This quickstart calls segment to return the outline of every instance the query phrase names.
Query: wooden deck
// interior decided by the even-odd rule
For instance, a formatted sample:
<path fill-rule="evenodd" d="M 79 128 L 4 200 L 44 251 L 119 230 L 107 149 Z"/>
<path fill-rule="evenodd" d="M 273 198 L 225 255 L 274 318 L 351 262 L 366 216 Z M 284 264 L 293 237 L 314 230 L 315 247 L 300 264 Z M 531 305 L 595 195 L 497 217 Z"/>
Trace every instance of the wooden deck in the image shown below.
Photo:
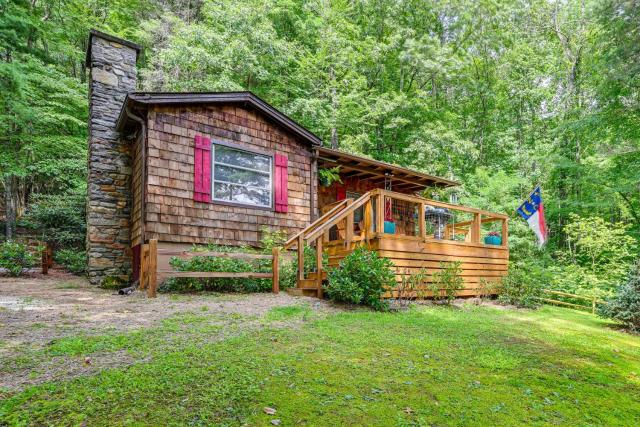
<path fill-rule="evenodd" d="M 396 281 L 402 283 L 403 276 L 423 273 L 423 285 L 416 290 L 424 291 L 427 284 L 433 281 L 433 274 L 443 269 L 441 263 L 459 261 L 464 288 L 458 292 L 458 296 L 474 296 L 487 292 L 482 286 L 483 282 L 497 282 L 507 274 L 509 256 L 507 215 L 382 190 L 373 190 L 356 200 L 344 200 L 329 207 L 326 214 L 287 242 L 288 246 L 308 244 L 314 245 L 319 257 L 323 251 L 329 255 L 329 267 L 334 267 L 356 247 L 363 245 L 391 260 L 396 269 Z M 321 296 L 321 285 L 327 272 L 312 273 L 312 277 L 306 277 L 299 272 L 298 287 L 292 292 L 300 295 Z M 425 213 L 434 210 L 447 217 L 447 223 L 425 219 Z M 484 238 L 491 230 L 500 235 L 501 244 L 484 244 Z M 385 233 L 385 222 L 394 224 L 392 233 Z M 394 291 L 390 290 L 386 297 L 394 297 Z M 361 218 L 357 223 L 355 217 Z M 420 295 L 427 296 L 423 291 Z"/>

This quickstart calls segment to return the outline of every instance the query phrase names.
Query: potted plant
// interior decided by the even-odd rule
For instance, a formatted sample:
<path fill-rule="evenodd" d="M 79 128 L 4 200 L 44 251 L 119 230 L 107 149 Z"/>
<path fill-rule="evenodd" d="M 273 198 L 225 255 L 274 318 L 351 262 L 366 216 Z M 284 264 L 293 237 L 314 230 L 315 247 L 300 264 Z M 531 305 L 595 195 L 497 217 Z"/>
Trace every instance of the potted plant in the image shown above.
<path fill-rule="evenodd" d="M 484 241 L 485 244 L 494 245 L 502 245 L 502 239 L 500 233 L 496 231 L 491 231 L 485 236 Z"/>
<path fill-rule="evenodd" d="M 488 234 L 484 237 L 484 241 L 485 245 L 495 245 L 499 246 L 502 245 L 502 236 L 496 231 L 491 231 L 487 233 Z"/>

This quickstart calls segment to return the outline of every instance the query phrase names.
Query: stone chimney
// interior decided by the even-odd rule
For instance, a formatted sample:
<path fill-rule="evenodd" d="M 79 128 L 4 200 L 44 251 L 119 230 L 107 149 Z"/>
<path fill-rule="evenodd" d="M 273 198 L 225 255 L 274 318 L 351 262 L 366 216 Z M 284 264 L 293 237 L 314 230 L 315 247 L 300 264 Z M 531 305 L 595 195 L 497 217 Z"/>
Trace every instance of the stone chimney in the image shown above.
<path fill-rule="evenodd" d="M 90 282 L 95 285 L 99 285 L 106 281 L 125 283 L 129 281 L 131 270 L 130 230 L 131 204 L 131 157 L 130 146 L 116 130 L 116 124 L 124 102 L 126 95 L 136 90 L 136 59 L 142 48 L 138 45 L 92 29 L 89 38 L 86 61 L 90 71 L 89 90 L 88 187 L 87 216 L 87 238 L 88 274 Z"/>

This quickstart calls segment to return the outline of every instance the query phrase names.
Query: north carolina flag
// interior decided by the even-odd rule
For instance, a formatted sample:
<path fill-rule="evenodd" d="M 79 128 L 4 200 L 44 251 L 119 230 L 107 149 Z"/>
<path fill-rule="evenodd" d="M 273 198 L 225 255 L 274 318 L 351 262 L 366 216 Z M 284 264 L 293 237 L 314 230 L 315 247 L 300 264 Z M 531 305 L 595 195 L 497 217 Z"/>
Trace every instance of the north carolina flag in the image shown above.
<path fill-rule="evenodd" d="M 539 247 L 543 246 L 547 240 L 547 230 L 540 188 L 539 185 L 522 204 L 517 210 L 517 211 L 527 222 L 538 238 L 539 242 Z"/>

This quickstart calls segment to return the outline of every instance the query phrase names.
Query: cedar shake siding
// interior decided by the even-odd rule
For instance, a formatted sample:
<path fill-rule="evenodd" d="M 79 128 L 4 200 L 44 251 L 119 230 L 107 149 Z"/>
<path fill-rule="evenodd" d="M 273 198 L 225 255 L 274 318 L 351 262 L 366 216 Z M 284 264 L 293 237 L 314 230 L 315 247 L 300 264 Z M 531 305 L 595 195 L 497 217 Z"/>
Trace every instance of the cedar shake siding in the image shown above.
<path fill-rule="evenodd" d="M 289 235 L 302 229 L 311 221 L 312 197 L 316 197 L 312 180 L 312 148 L 309 143 L 283 128 L 268 117 L 250 106 L 223 103 L 212 105 L 149 105 L 147 115 L 148 130 L 147 137 L 147 201 L 145 207 L 145 239 L 157 238 L 161 242 L 192 244 L 214 243 L 229 245 L 245 245 L 258 246 L 261 238 L 260 231 L 262 226 L 286 231 Z M 195 144 L 196 135 L 210 138 L 212 143 L 223 143 L 242 149 L 272 156 L 278 154 L 287 156 L 287 212 L 276 212 L 274 201 L 272 209 L 228 204 L 216 201 L 202 202 L 194 200 L 195 184 L 194 180 Z M 318 206 L 315 199 L 312 206 Z"/>

